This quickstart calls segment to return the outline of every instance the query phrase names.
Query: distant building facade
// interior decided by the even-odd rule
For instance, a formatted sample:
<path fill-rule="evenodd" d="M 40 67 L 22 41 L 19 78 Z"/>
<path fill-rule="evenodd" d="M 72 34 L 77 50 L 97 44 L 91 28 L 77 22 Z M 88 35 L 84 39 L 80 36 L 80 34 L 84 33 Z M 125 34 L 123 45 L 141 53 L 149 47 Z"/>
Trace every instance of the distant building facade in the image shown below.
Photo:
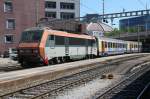
<path fill-rule="evenodd" d="M 129 31 L 132 30 L 134 31 L 135 28 L 137 31 L 138 27 L 140 31 L 147 31 L 145 30 L 150 31 L 150 16 L 141 16 L 139 17 L 130 18 L 126 19 L 123 19 L 119 21 L 119 25 L 121 30 Z"/>
<path fill-rule="evenodd" d="M 45 0 L 45 17 L 48 17 L 60 19 L 67 19 L 80 17 L 80 0 Z"/>
<path fill-rule="evenodd" d="M 9 48 L 16 48 L 19 42 L 21 36 L 21 32 L 25 29 L 27 28 L 36 26 L 39 20 L 40 19 L 44 17 L 62 19 L 68 19 L 78 17 L 80 16 L 80 0 L 0 0 L 0 55 L 7 51 L 8 51 Z"/>
<path fill-rule="evenodd" d="M 7 52 L 9 48 L 13 48 L 17 47 L 17 45 L 20 39 L 21 32 L 25 29 L 29 27 L 37 26 L 36 25 L 37 20 L 43 17 L 44 17 L 44 4 L 43 0 L 0 0 L 0 54 L 3 54 L 6 50 Z"/>

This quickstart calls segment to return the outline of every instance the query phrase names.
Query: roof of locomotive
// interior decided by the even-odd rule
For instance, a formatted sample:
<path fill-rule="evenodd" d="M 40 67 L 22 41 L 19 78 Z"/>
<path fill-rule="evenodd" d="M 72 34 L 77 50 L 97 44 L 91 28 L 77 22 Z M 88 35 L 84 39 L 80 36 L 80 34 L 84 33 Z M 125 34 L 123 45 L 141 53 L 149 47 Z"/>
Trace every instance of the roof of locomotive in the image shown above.
<path fill-rule="evenodd" d="M 33 31 L 40 30 L 51 29 L 47 27 L 30 27 L 32 28 L 28 28 L 23 31 Z"/>
<path fill-rule="evenodd" d="M 60 36 L 71 37 L 81 38 L 86 39 L 95 39 L 95 37 L 93 36 L 82 34 L 69 33 L 65 31 L 53 30 L 48 27 L 31 27 L 33 28 L 29 28 L 23 31 L 30 31 L 43 30 L 43 31 L 49 33 L 47 34 L 51 34 Z"/>
<path fill-rule="evenodd" d="M 59 36 L 72 37 L 78 38 L 89 39 L 95 39 L 95 37 L 93 36 L 82 34 L 69 33 L 64 31 L 52 30 L 47 30 L 49 34 L 58 35 Z"/>

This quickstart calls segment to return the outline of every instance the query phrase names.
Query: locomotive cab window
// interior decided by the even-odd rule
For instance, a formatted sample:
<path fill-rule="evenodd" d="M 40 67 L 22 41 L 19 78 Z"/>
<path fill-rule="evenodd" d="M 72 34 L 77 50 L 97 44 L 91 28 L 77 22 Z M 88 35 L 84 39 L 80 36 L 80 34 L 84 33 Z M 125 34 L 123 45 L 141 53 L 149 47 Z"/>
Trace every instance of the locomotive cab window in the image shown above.
<path fill-rule="evenodd" d="M 54 40 L 54 35 L 50 35 L 49 38 L 49 40 Z"/>
<path fill-rule="evenodd" d="M 21 42 L 39 42 L 41 40 L 43 33 L 43 31 L 42 30 L 38 30 L 36 31 L 25 31 L 22 33 Z"/>

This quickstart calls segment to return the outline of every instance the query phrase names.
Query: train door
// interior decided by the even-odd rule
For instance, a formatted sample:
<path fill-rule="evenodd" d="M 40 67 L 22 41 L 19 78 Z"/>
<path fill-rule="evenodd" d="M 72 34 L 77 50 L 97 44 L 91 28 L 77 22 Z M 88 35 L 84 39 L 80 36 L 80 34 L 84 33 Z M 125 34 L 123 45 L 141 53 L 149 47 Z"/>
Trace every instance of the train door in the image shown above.
<path fill-rule="evenodd" d="M 84 42 L 86 42 L 86 50 L 85 48 L 86 52 L 86 55 L 88 55 L 88 39 Z"/>
<path fill-rule="evenodd" d="M 99 56 L 100 51 L 99 47 L 100 47 L 98 38 L 96 38 L 96 42 L 97 52 L 97 56 Z"/>
<path fill-rule="evenodd" d="M 48 59 L 50 59 L 54 57 L 55 55 L 55 49 L 54 51 L 55 45 L 55 36 L 53 35 L 49 35 L 46 42 L 45 51 L 46 56 L 47 54 Z"/>
<path fill-rule="evenodd" d="M 132 44 L 131 43 L 129 48 L 130 50 L 130 54 L 132 51 Z"/>
<path fill-rule="evenodd" d="M 49 39 L 50 41 L 50 48 L 53 49 L 55 48 L 55 36 L 54 35 L 50 35 Z"/>
<path fill-rule="evenodd" d="M 69 54 L 69 38 L 66 37 L 65 40 L 65 53 L 67 57 Z"/>
<path fill-rule="evenodd" d="M 104 55 L 105 51 L 105 43 L 106 42 L 102 41 L 102 52 Z"/>

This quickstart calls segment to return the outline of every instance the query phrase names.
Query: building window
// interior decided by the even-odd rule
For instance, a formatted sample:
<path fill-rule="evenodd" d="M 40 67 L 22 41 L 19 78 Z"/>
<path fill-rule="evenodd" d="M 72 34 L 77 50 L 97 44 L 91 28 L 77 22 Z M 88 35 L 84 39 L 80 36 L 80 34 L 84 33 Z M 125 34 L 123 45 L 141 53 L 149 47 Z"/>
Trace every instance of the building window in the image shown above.
<path fill-rule="evenodd" d="M 5 43 L 13 43 L 13 35 L 5 35 Z"/>
<path fill-rule="evenodd" d="M 67 3 L 61 2 L 60 4 L 60 8 L 63 9 L 75 9 L 75 4 L 73 3 Z"/>
<path fill-rule="evenodd" d="M 61 12 L 61 19 L 71 19 L 75 17 L 75 14 L 73 13 L 69 13 Z"/>
<path fill-rule="evenodd" d="M 5 1 L 4 4 L 4 12 L 12 12 L 13 10 L 13 6 L 12 1 L 8 0 L 10 1 Z"/>
<path fill-rule="evenodd" d="M 54 18 L 56 18 L 56 12 L 45 12 L 45 17 Z"/>
<path fill-rule="evenodd" d="M 56 8 L 56 2 L 46 1 L 45 4 L 45 8 Z"/>
<path fill-rule="evenodd" d="M 6 22 L 6 28 L 9 29 L 15 29 L 15 20 L 13 19 L 8 19 Z"/>

